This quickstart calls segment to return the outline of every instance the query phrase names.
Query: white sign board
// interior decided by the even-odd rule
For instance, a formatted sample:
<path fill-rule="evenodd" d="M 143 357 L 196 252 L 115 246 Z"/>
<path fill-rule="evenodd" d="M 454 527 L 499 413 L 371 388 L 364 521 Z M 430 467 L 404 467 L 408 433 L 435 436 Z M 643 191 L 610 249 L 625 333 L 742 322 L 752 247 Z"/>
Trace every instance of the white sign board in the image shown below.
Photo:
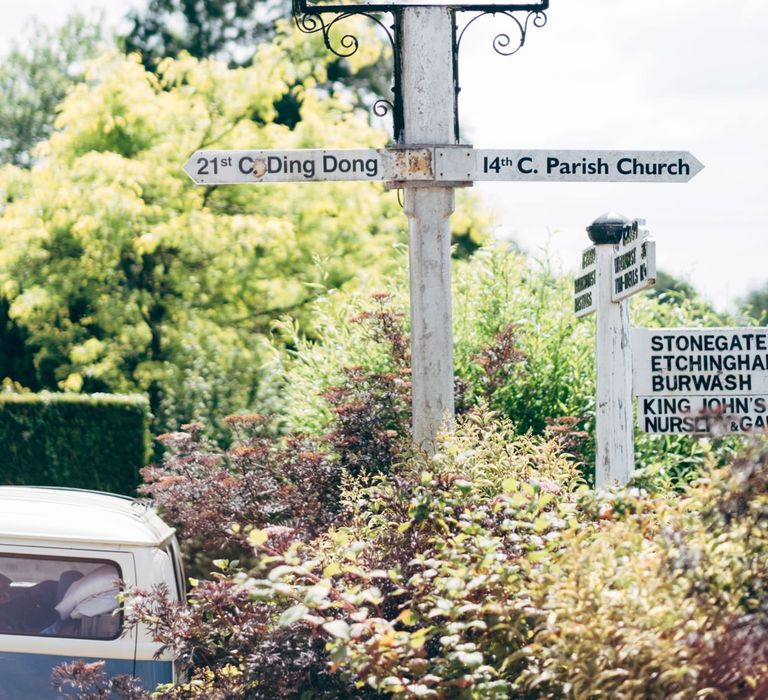
<path fill-rule="evenodd" d="M 705 167 L 694 157 L 686 151 L 592 151 L 529 150 L 436 148 L 436 163 L 437 179 L 456 181 L 466 180 L 509 181 L 582 182 L 653 182 L 680 183 L 688 181 Z"/>
<path fill-rule="evenodd" d="M 747 396 L 720 395 L 714 396 L 656 397 L 638 397 L 637 404 L 638 411 L 637 418 L 640 429 L 650 434 L 712 435 L 728 433 L 741 433 L 756 430 L 764 430 L 768 425 L 768 395 Z"/>
<path fill-rule="evenodd" d="M 656 329 L 634 328 L 632 332 L 633 366 L 633 392 L 638 398 L 638 426 L 646 432 L 661 434 L 707 434 L 758 430 L 766 427 L 768 414 L 768 328 L 712 328 Z"/>
<path fill-rule="evenodd" d="M 596 308 L 596 252 L 594 246 L 591 246 L 582 252 L 580 267 L 574 282 L 574 311 L 577 318 L 582 317 L 594 312 Z"/>
<path fill-rule="evenodd" d="M 558 182 L 686 182 L 702 169 L 702 164 L 687 152 L 669 151 L 594 151 L 478 150 L 466 146 L 444 147 L 369 149 L 225 150 L 197 151 L 183 168 L 196 184 L 207 185 L 282 182 L 341 181 L 433 182 L 447 186 L 485 180 Z"/>
<path fill-rule="evenodd" d="M 640 239 L 633 244 L 619 251 L 614 255 L 612 273 L 612 301 L 617 302 L 654 285 L 656 280 L 656 245 L 654 240 Z"/>
<path fill-rule="evenodd" d="M 434 176 L 432 167 L 434 148 L 398 149 L 308 149 L 286 150 L 218 150 L 198 151 L 185 163 L 184 170 L 196 184 L 245 184 L 279 182 L 432 180 Z"/>

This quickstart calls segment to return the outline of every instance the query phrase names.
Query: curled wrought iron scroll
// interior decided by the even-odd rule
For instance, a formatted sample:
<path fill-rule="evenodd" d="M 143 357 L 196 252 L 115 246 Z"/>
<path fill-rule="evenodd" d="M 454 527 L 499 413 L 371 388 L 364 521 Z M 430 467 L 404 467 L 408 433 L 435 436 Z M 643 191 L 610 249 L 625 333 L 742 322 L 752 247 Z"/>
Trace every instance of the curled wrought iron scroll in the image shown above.
<path fill-rule="evenodd" d="M 294 15 L 295 22 L 299 30 L 308 34 L 322 32 L 324 44 L 329 51 L 341 58 L 347 58 L 355 54 L 359 48 L 359 39 L 350 33 L 342 34 L 337 43 L 338 49 L 332 41 L 331 32 L 338 23 L 353 16 L 364 16 L 376 23 L 386 33 L 393 50 L 395 45 L 393 36 L 389 27 L 375 14 L 362 12 L 346 12 L 336 14 L 327 22 L 320 14 L 308 13 L 301 15 Z"/>
<path fill-rule="evenodd" d="M 308 34 L 321 32 L 324 44 L 329 51 L 341 58 L 347 58 L 355 54 L 359 48 L 359 39 L 350 33 L 343 33 L 340 38 L 332 41 L 332 31 L 338 23 L 355 15 L 362 15 L 373 21 L 385 32 L 394 53 L 395 49 L 395 41 L 391 28 L 385 25 L 378 15 L 358 11 L 337 13 L 327 22 L 320 14 L 311 13 L 295 14 L 294 19 L 299 30 Z M 400 101 L 397 71 L 395 77 L 395 85 L 393 86 L 394 102 L 381 98 L 372 105 L 372 113 L 378 117 L 384 117 L 391 114 L 393 118 L 393 128 L 395 140 L 398 141 L 402 132 L 402 109 L 399 105 Z"/>
<path fill-rule="evenodd" d="M 547 24 L 547 15 L 542 11 L 533 10 L 528 12 L 523 20 L 512 11 L 499 11 L 487 10 L 480 12 L 467 22 L 461 30 L 456 41 L 457 52 L 460 47 L 463 36 L 469 27 L 480 18 L 489 15 L 501 15 L 506 17 L 514 23 L 518 36 L 516 41 L 509 33 L 501 32 L 494 37 L 492 47 L 499 55 L 510 56 L 518 52 L 525 44 L 529 25 L 540 29 Z"/>
<path fill-rule="evenodd" d="M 394 105 L 391 101 L 381 98 L 374 103 L 372 107 L 372 111 L 375 116 L 379 117 L 383 117 L 389 114 L 394 112 Z"/>

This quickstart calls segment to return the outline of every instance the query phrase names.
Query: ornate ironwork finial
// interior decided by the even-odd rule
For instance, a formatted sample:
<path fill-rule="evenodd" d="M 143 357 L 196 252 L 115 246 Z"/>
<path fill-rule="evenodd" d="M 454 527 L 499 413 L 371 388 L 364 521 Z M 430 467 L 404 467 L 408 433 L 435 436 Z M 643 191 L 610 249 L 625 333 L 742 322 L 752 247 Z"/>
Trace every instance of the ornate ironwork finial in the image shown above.
<path fill-rule="evenodd" d="M 505 11 L 487 10 L 478 13 L 465 24 L 459 33 L 456 43 L 458 52 L 463 37 L 468 28 L 481 18 L 490 15 L 500 15 L 512 21 L 518 37 L 511 36 L 508 32 L 500 32 L 493 38 L 492 47 L 497 53 L 503 56 L 510 56 L 518 52 L 525 44 L 528 30 L 530 25 L 536 28 L 542 28 L 547 24 L 548 18 L 543 10 L 533 10 L 528 12 L 522 20 L 512 11 Z"/>
<path fill-rule="evenodd" d="M 373 104 L 373 113 L 380 117 L 390 113 L 393 117 L 394 141 L 399 142 L 402 134 L 403 118 L 397 31 L 398 20 L 405 8 L 424 7 L 439 7 L 448 9 L 453 17 L 455 42 L 454 49 L 454 67 L 457 75 L 457 56 L 461 41 L 467 29 L 481 17 L 489 15 L 500 15 L 512 21 L 515 28 L 515 33 L 499 32 L 493 39 L 493 49 L 501 55 L 508 56 L 516 53 L 524 46 L 529 26 L 542 27 L 548 22 L 545 12 L 549 6 L 549 0 L 535 0 L 531 2 L 515 3 L 508 0 L 481 0 L 477 2 L 462 3 L 458 0 L 293 0 L 293 12 L 296 25 L 300 31 L 309 34 L 321 32 L 325 47 L 339 58 L 348 58 L 356 53 L 360 45 L 357 37 L 348 32 L 335 36 L 333 31 L 339 23 L 355 15 L 361 15 L 371 20 L 382 29 L 388 38 L 395 56 L 393 102 L 382 98 Z M 456 12 L 473 11 L 478 13 L 468 21 L 456 35 Z M 392 15 L 393 21 L 388 25 L 380 18 L 383 13 Z M 460 89 L 457 78 L 455 108 L 458 114 L 457 102 Z M 516 16 L 517 11 L 526 13 L 523 18 Z M 323 15 L 331 15 L 327 21 Z M 458 117 L 456 125 L 458 139 Z"/>

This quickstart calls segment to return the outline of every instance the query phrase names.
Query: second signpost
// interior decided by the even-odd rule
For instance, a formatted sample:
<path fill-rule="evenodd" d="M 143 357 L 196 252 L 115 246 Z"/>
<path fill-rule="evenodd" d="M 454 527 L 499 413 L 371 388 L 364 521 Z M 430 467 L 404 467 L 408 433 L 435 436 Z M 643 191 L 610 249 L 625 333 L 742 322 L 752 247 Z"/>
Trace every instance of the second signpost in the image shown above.
<path fill-rule="evenodd" d="M 653 285 L 656 277 L 655 241 L 651 241 L 643 220 L 632 221 L 611 211 L 598 218 L 587 230 L 594 245 L 583 252 L 580 273 L 574 283 L 574 308 L 578 318 L 596 311 L 596 450 L 595 485 L 597 489 L 626 484 L 630 480 L 634 467 L 631 331 L 629 313 L 629 297 Z"/>
<path fill-rule="evenodd" d="M 768 430 L 768 328 L 630 328 L 629 297 L 656 283 L 656 248 L 642 219 L 631 221 L 613 212 L 601 216 L 586 229 L 594 245 L 583 251 L 574 286 L 574 310 L 577 318 L 596 313 L 596 446 L 595 487 L 601 489 L 625 485 L 633 476 L 634 458 L 633 397 L 638 399 L 637 421 L 640 431 L 655 434 L 703 436 L 733 435 Z"/>

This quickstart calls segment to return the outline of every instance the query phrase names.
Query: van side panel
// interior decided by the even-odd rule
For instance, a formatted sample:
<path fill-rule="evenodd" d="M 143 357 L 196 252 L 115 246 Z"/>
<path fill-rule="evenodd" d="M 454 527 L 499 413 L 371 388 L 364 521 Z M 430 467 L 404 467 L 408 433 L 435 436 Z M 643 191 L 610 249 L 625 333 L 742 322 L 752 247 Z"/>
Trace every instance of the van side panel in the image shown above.
<path fill-rule="evenodd" d="M 140 679 L 144 688 L 151 690 L 155 689 L 158 685 L 172 683 L 173 681 L 173 663 L 170 661 L 155 661 L 137 660 L 135 664 L 135 676 Z"/>
<path fill-rule="evenodd" d="M 0 652 L 0 696 L 5 700 L 60 700 L 63 696 L 51 685 L 51 675 L 54 668 L 60 664 L 73 661 L 72 657 L 36 654 Z M 152 690 L 160 683 L 169 683 L 172 679 L 172 663 L 160 661 L 136 661 L 135 675 L 141 682 L 145 689 Z M 104 669 L 107 677 L 123 674 L 134 674 L 134 660 L 106 659 Z M 101 660 L 96 658 L 86 658 L 85 662 L 96 662 Z"/>

